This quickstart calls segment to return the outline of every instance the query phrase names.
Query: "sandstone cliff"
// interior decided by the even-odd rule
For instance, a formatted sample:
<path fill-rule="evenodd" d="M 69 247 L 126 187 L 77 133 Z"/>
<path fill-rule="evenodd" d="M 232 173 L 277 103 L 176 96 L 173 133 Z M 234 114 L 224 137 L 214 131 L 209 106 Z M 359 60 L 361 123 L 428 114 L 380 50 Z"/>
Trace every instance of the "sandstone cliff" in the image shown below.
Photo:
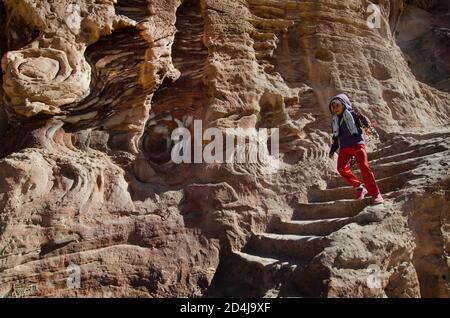
<path fill-rule="evenodd" d="M 450 297 L 450 172 L 448 165 L 450 150 L 450 40 L 449 9 L 447 0 L 378 0 L 381 16 L 379 28 L 367 27 L 369 1 L 363 0 L 122 0 L 0 1 L 0 50 L 2 66 L 0 116 L 0 297 L 54 296 L 137 297 L 211 296 L 240 297 Z M 171 133 L 177 126 L 193 130 L 193 120 L 201 120 L 204 128 L 279 128 L 281 156 L 268 163 L 216 164 L 175 164 L 171 159 Z M 369 200 L 355 201 L 353 191 L 335 173 L 335 160 L 328 159 L 330 136 L 329 98 L 346 91 L 356 107 L 372 120 L 377 133 L 368 139 L 369 158 L 387 202 L 372 207 Z M 78 266 L 81 280 L 76 289 L 67 285 L 70 266 Z M 280 169 L 268 173 L 275 162 Z"/>

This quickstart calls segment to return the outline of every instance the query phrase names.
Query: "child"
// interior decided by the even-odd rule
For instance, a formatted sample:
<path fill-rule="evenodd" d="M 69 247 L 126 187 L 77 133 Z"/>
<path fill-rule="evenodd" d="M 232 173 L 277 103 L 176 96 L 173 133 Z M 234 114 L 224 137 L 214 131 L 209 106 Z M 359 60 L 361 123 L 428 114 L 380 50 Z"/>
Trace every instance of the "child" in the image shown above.
<path fill-rule="evenodd" d="M 355 113 L 352 109 L 352 105 L 347 95 L 341 94 L 334 97 L 329 104 L 329 110 L 333 116 L 332 121 L 333 143 L 328 157 L 333 158 L 334 154 L 339 148 L 337 169 L 341 176 L 356 189 L 356 195 L 357 199 L 363 199 L 367 193 L 373 198 L 372 204 L 380 204 L 384 201 L 369 165 L 364 139 L 363 139 L 361 126 L 368 127 L 370 126 L 368 119 L 363 114 Z M 360 168 L 364 184 L 360 182 L 350 169 L 350 160 L 354 157 Z"/>

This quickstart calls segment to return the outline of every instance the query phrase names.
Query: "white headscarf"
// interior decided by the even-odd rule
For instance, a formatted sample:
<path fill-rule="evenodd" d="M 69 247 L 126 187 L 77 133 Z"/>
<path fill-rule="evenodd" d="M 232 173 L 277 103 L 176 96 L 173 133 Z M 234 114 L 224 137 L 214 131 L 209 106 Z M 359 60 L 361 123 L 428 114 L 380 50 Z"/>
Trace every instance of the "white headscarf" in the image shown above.
<path fill-rule="evenodd" d="M 339 121 L 339 116 L 333 113 L 332 122 L 333 137 L 339 137 L 339 128 L 343 120 L 346 124 L 348 129 L 352 135 L 359 134 L 355 121 L 351 113 L 352 108 L 349 98 L 344 94 L 340 94 L 333 98 L 330 103 L 330 112 L 331 110 L 331 104 L 334 100 L 344 106 L 344 110 L 341 121 Z"/>

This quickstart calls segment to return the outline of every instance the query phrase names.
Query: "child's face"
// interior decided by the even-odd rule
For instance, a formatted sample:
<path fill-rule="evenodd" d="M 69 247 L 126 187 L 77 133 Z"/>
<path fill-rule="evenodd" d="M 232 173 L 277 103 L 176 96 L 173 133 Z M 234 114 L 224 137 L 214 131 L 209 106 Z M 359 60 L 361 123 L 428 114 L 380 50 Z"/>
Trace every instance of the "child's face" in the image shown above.
<path fill-rule="evenodd" d="M 331 105 L 333 113 L 337 115 L 341 115 L 344 111 L 344 107 L 341 103 L 340 101 L 332 101 Z"/>

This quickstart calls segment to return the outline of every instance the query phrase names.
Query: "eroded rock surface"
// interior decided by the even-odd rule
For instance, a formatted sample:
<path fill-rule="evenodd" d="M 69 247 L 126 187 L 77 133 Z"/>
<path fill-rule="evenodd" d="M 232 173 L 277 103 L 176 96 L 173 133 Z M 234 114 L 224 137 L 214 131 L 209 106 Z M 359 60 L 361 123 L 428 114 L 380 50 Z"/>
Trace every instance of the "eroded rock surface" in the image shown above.
<path fill-rule="evenodd" d="M 0 297 L 42 296 L 159 297 L 181 296 L 272 297 L 450 297 L 449 223 L 450 87 L 448 80 L 449 10 L 446 1 L 380 1 L 380 28 L 370 29 L 367 24 L 369 1 L 233 0 L 126 0 L 78 1 L 3 0 L 0 4 L 0 51 L 2 58 L 0 132 Z M 329 98 L 346 91 L 356 107 L 371 119 L 378 134 L 367 138 L 370 159 L 387 203 L 370 207 L 369 200 L 355 201 L 353 190 L 335 175 L 335 161 L 328 159 L 330 132 Z M 174 143 L 170 135 L 175 128 L 184 127 L 193 133 L 196 119 L 206 128 L 279 128 L 281 156 L 268 162 L 175 164 L 170 158 Z M 79 271 L 80 286 L 70 285 L 68 280 Z"/>

